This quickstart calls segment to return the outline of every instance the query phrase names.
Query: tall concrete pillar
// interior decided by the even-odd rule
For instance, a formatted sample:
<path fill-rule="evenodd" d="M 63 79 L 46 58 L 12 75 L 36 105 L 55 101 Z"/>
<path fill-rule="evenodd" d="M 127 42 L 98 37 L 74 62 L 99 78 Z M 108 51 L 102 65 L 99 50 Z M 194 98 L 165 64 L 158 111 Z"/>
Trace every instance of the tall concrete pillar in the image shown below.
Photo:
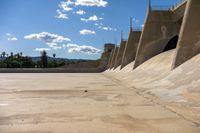
<path fill-rule="evenodd" d="M 138 67 L 140 65 L 149 59 L 156 55 L 160 54 L 165 48 L 170 39 L 172 38 L 179 33 L 177 26 L 178 24 L 173 22 L 173 11 L 171 10 L 155 10 L 151 8 L 151 10 L 149 10 L 141 36 L 139 43 L 139 47 L 138 47 L 135 61 L 134 68 Z"/>
<path fill-rule="evenodd" d="M 115 47 L 112 49 L 111 55 L 110 55 L 107 67 L 108 70 L 110 68 L 113 56 L 114 55 Z"/>
<path fill-rule="evenodd" d="M 111 60 L 110 67 L 108 68 L 112 69 L 114 66 L 116 58 L 119 48 L 119 46 L 116 46 L 114 50 L 114 52 Z"/>
<path fill-rule="evenodd" d="M 200 0 L 188 0 L 187 3 L 185 14 L 185 16 L 184 16 L 179 38 L 177 47 L 176 52 L 175 58 L 173 64 L 173 68 L 175 68 L 191 58 L 196 55 L 200 53 L 200 14 Z"/>
<path fill-rule="evenodd" d="M 121 65 L 123 55 L 126 45 L 127 41 L 122 40 L 118 51 L 117 54 L 115 61 L 114 68 L 115 69 L 119 66 Z"/>
<path fill-rule="evenodd" d="M 102 71 L 106 70 L 108 65 L 109 59 L 113 50 L 115 46 L 114 44 L 106 43 L 108 44 L 104 44 L 104 52 L 102 54 L 100 61 L 99 67 L 98 68 L 102 70 L 100 71 Z"/>
<path fill-rule="evenodd" d="M 141 31 L 134 31 L 130 30 L 130 31 L 127 43 L 124 51 L 121 65 L 121 69 L 131 62 L 135 60 L 137 50 L 139 42 L 140 37 L 141 35 Z"/>

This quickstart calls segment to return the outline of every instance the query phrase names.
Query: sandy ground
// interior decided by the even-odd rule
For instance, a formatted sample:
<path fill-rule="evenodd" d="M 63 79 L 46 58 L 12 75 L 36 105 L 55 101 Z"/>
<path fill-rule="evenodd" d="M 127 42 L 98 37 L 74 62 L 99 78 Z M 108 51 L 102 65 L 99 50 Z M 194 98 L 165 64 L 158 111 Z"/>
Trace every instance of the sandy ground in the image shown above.
<path fill-rule="evenodd" d="M 181 115 L 167 108 L 161 103 L 154 102 L 153 97 L 146 98 L 140 94 L 133 88 L 129 88 L 125 86 L 118 80 L 110 78 L 103 74 L 0 74 L 0 133 L 200 133 L 200 128 L 194 123 L 186 119 Z"/>

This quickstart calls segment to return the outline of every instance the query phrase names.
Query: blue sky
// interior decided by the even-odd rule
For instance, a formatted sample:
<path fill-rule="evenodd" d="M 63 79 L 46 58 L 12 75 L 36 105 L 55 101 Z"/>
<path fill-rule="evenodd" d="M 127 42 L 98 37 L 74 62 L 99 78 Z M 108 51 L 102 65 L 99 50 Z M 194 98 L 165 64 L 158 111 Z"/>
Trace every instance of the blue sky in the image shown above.
<path fill-rule="evenodd" d="M 40 54 L 40 50 L 46 49 L 50 57 L 54 53 L 56 53 L 58 57 L 82 59 L 95 59 L 99 58 L 103 49 L 103 44 L 111 42 L 112 43 L 120 41 L 120 33 L 122 29 L 124 33 L 124 38 L 128 38 L 129 26 L 129 21 L 130 17 L 133 17 L 133 27 L 140 27 L 143 25 L 146 14 L 147 4 L 147 0 L 70 0 L 72 1 L 66 0 L 0 0 L 0 52 L 5 51 L 9 53 L 12 52 L 22 52 L 26 55 L 31 56 L 37 56 Z M 152 5 L 171 5 L 176 4 L 179 0 L 152 0 Z"/>

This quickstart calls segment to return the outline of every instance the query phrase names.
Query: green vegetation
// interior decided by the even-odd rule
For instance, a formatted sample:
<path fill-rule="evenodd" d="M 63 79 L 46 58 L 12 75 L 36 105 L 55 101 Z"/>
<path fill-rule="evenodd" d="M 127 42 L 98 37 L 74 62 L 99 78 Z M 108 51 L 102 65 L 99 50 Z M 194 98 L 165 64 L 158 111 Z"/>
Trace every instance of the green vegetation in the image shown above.
<path fill-rule="evenodd" d="M 34 63 L 30 57 L 23 57 L 22 52 L 20 53 L 18 53 L 14 55 L 12 51 L 10 54 L 10 56 L 7 56 L 9 55 L 5 53 L 7 52 L 2 52 L 1 57 L 0 67 L 3 68 L 33 68 L 35 64 Z"/>
<path fill-rule="evenodd" d="M 47 52 L 42 50 L 40 59 L 36 61 L 33 61 L 32 57 L 25 56 L 24 57 L 22 52 L 20 53 L 14 54 L 12 51 L 9 56 L 6 52 L 2 52 L 0 58 L 0 68 L 52 68 L 64 66 L 66 63 L 65 61 L 61 60 L 56 60 L 56 56 L 55 52 L 53 55 L 53 59 L 47 56 Z"/>

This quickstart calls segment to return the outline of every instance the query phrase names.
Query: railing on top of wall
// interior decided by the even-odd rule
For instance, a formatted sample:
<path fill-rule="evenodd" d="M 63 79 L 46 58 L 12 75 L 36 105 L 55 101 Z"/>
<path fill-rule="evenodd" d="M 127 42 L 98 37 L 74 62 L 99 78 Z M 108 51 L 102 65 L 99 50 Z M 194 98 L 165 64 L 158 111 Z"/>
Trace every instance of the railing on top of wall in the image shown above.
<path fill-rule="evenodd" d="M 122 41 L 128 41 L 128 39 L 122 39 Z"/>
<path fill-rule="evenodd" d="M 180 0 L 179 2 L 172 6 L 172 9 L 174 9 L 187 1 L 188 0 Z"/>
<path fill-rule="evenodd" d="M 173 6 L 161 6 L 155 5 L 157 6 L 151 6 L 151 10 L 154 11 L 167 11 L 171 10 L 171 7 Z"/>
<path fill-rule="evenodd" d="M 136 31 L 142 31 L 143 27 L 135 27 L 131 30 Z"/>
<path fill-rule="evenodd" d="M 168 6 L 161 6 L 159 5 L 151 6 L 151 10 L 154 11 L 168 11 L 172 10 L 176 8 L 187 1 L 188 0 L 180 0 L 179 2 L 174 5 Z"/>

